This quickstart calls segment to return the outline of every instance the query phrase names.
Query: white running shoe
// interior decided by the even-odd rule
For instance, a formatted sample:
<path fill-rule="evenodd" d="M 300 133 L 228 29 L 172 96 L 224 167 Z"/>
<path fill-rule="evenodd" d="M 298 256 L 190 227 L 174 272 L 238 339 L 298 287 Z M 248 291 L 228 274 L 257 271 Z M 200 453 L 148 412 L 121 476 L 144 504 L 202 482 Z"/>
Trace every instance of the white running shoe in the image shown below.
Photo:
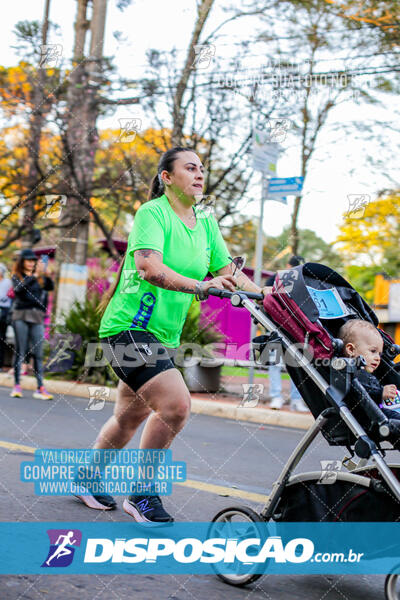
<path fill-rule="evenodd" d="M 280 397 L 274 397 L 276 398 L 272 398 L 272 399 L 269 406 L 270 409 L 274 409 L 278 410 L 282 408 L 284 403 L 284 400 Z"/>
<path fill-rule="evenodd" d="M 302 399 L 298 399 L 290 402 L 290 410 L 298 412 L 309 412 L 309 410 Z"/>

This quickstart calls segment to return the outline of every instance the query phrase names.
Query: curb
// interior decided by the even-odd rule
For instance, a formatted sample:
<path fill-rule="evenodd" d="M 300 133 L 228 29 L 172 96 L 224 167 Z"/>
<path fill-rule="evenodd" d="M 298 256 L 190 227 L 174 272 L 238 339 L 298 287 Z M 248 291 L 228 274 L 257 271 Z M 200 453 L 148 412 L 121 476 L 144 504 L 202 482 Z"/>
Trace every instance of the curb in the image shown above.
<path fill-rule="evenodd" d="M 299 429 L 307 429 L 314 423 L 314 419 L 311 414 L 307 414 L 295 413 L 283 410 L 273 410 L 266 408 L 248 408 L 228 402 L 223 402 L 216 400 L 206 400 L 196 397 L 196 394 L 192 394 L 191 408 L 191 412 L 195 413 L 241 421 Z M 78 384 L 80 383 L 45 379 L 46 389 L 53 394 L 68 395 L 90 399 L 88 387 L 96 384 Z M 21 385 L 22 388 L 28 390 L 36 390 L 37 385 L 35 377 L 24 376 Z M 13 387 L 13 376 L 4 373 L 0 373 L 0 386 Z M 116 388 L 111 388 L 109 401 L 116 402 Z"/>
<path fill-rule="evenodd" d="M 234 405 L 233 403 L 205 400 L 197 398 L 192 396 L 192 412 L 195 413 L 231 419 L 238 421 L 243 421 L 300 429 L 308 429 L 314 422 L 314 418 L 309 414 L 295 413 L 283 410 L 273 410 L 266 408 L 248 408 Z"/>

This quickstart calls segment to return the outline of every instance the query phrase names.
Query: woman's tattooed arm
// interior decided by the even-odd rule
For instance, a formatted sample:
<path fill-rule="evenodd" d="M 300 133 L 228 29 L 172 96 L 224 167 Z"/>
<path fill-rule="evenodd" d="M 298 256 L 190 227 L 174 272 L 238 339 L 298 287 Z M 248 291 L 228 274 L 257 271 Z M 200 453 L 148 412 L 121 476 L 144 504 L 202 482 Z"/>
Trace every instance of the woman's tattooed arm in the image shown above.
<path fill-rule="evenodd" d="M 163 256 L 161 252 L 150 249 L 141 249 L 134 252 L 135 265 L 137 269 L 143 272 L 143 278 L 150 283 L 160 288 L 181 292 L 194 294 L 196 291 L 197 280 L 186 277 L 176 272 L 163 263 Z"/>
<path fill-rule="evenodd" d="M 158 251 L 150 249 L 143 249 L 135 251 L 135 258 L 136 256 L 136 255 L 141 256 L 145 258 L 149 258 L 152 254 L 157 255 L 162 258 L 162 254 Z"/>

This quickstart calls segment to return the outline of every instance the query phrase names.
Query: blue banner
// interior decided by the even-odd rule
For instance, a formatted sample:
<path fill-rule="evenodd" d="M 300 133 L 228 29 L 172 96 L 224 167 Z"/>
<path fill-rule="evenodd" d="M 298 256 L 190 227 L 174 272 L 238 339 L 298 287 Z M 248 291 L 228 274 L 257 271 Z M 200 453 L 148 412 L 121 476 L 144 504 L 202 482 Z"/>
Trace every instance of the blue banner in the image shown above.
<path fill-rule="evenodd" d="M 2 522 L 0 526 L 2 558 L 0 565 L 0 574 L 107 574 L 166 574 L 260 573 L 273 574 L 376 574 L 400 573 L 400 523 L 263 523 L 241 522 L 201 523 L 175 523 L 158 526 L 128 522 L 98 523 L 26 522 L 10 523 Z"/>

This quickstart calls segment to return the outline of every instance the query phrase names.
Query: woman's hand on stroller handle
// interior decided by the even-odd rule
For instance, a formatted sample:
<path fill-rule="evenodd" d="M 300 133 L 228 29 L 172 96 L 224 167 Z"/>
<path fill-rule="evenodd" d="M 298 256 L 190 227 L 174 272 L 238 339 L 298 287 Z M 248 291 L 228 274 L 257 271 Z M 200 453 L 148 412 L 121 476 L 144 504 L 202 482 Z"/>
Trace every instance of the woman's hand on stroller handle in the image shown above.
<path fill-rule="evenodd" d="M 230 298 L 235 293 L 239 293 L 247 297 L 247 298 L 259 301 L 262 301 L 265 295 L 252 292 L 248 292 L 243 290 L 236 290 L 235 292 L 225 289 L 218 289 L 214 287 L 209 287 L 206 294 L 223 298 Z"/>
<path fill-rule="evenodd" d="M 231 275 L 225 275 L 218 276 L 207 281 L 196 282 L 196 287 L 195 298 L 201 301 L 206 299 L 209 294 L 209 290 L 212 288 L 219 291 L 225 291 L 229 292 L 229 295 L 235 291 L 236 291 L 236 283 L 235 278 Z"/>
<path fill-rule="evenodd" d="M 247 298 L 255 300 L 260 304 L 262 304 L 265 296 L 272 291 L 272 287 L 259 288 L 261 292 L 242 290 L 244 289 L 237 289 L 237 284 L 236 279 L 231 275 L 227 274 L 225 275 L 221 275 L 207 281 L 203 281 L 196 284 L 196 298 L 199 300 L 205 300 L 210 295 L 217 296 L 223 298 L 229 298 L 236 292 L 246 296 Z M 259 286 L 253 286 L 257 288 Z"/>
<path fill-rule="evenodd" d="M 226 289 L 232 292 L 235 292 L 237 288 L 236 280 L 234 276 L 227 274 L 225 275 L 221 275 L 207 281 L 203 281 L 203 289 L 206 294 L 210 288 L 214 288 L 222 290 Z"/>

